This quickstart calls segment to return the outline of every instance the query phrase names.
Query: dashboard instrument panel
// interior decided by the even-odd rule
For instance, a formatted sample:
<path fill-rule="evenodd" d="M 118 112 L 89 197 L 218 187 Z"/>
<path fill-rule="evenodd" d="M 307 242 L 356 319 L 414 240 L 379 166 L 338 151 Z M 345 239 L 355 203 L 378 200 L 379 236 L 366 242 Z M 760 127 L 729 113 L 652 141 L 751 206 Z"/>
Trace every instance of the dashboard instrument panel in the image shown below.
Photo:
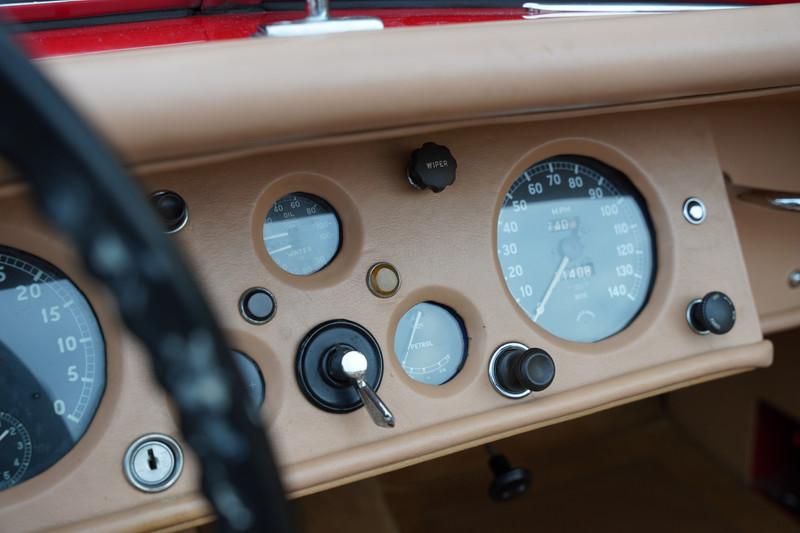
<path fill-rule="evenodd" d="M 558 120 L 497 123 L 388 137 L 242 155 L 139 171 L 145 192 L 168 190 L 182 196 L 192 214 L 186 226 L 169 236 L 190 258 L 243 370 L 276 447 L 288 492 L 298 495 L 547 424 L 552 421 L 722 373 L 769 364 L 770 351 L 761 334 L 740 248 L 728 238 L 736 232 L 713 140 L 699 106 Z M 130 340 L 100 291 L 82 276 L 73 255 L 37 216 L 29 193 L 15 184 L 0 190 L 0 242 L 4 256 L 23 260 L 56 279 L 79 303 L 96 354 L 94 384 L 82 421 L 89 425 L 78 442 L 59 452 L 61 459 L 32 478 L 22 479 L 12 467 L 31 462 L 24 476 L 32 476 L 42 436 L 30 419 L 0 403 L 1 458 L 15 484 L 0 493 L 0 523 L 15 532 L 108 517 L 121 530 L 143 509 L 167 519 L 180 511 L 170 501 L 191 502 L 191 519 L 205 515 L 197 490 L 197 465 L 186 460 L 181 477 L 158 500 L 128 484 L 120 467 L 126 449 L 142 435 L 157 433 L 181 439 L 173 412 L 157 386 L 140 346 Z M 312 404 L 298 382 L 297 355 L 301 344 L 321 323 L 358 323 L 381 350 L 382 376 L 370 382 L 398 421 L 393 429 L 377 428 L 362 409 L 323 410 Z M 57 416 L 52 401 L 44 419 L 67 425 L 86 376 L 83 343 L 62 355 L 57 338 L 84 338 L 63 312 L 59 322 L 46 323 L 50 307 L 64 304 L 49 294 L 45 316 L 38 299 L 10 304 L 38 305 L 23 313 L 0 314 L 15 325 L 10 332 L 0 321 L 0 338 L 15 338 L 23 316 L 43 332 L 36 340 L 51 348 L 55 394 L 64 401 L 64 416 Z M 498 347 L 514 342 L 548 353 L 557 369 L 551 385 L 517 400 L 502 395 L 491 385 L 488 367 Z M 458 163 L 456 180 L 439 194 L 412 188 L 404 175 L 409 153 L 429 140 L 448 147 Z M 724 336 L 697 335 L 685 323 L 686 304 L 712 290 L 724 291 L 736 303 L 737 325 Z M 275 298 L 275 314 L 267 323 L 248 323 L 240 312 L 240 297 L 253 287 L 263 287 Z M 386 296 L 371 291 L 369 273 L 375 264 L 391 264 L 397 284 Z M 702 225 L 688 224 L 681 211 L 686 198 L 701 197 L 709 212 Z M 607 320 L 602 327 L 573 326 L 584 308 Z M 16 285 L 32 286 L 35 274 L 14 272 L 18 279 L 0 297 L 16 297 Z M 566 253 L 569 258 L 536 321 L 534 317 Z M 521 307 L 511 295 L 522 290 L 511 283 L 531 285 L 532 294 Z M 507 259 L 523 266 L 523 278 L 507 279 Z M 300 226 L 281 230 L 275 224 L 288 212 Z M 645 145 L 640 132 L 659 124 Z M 310 252 L 289 257 L 282 246 Z M 567 317 L 571 327 L 560 327 L 558 317 Z M 43 508 L 59 509 L 51 516 L 36 511 Z M 515 213 L 513 201 L 528 204 Z M 102 519 L 97 530 L 113 529 Z"/>

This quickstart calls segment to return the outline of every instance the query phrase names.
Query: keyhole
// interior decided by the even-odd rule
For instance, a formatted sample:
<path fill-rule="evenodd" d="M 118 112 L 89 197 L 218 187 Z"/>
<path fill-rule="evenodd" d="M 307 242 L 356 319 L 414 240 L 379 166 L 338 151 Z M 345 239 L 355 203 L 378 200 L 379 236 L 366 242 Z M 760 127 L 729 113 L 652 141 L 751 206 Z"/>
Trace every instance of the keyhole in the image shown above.
<path fill-rule="evenodd" d="M 148 460 L 147 460 L 149 468 L 154 471 L 158 468 L 158 460 L 155 455 L 152 448 L 149 448 L 147 451 Z"/>

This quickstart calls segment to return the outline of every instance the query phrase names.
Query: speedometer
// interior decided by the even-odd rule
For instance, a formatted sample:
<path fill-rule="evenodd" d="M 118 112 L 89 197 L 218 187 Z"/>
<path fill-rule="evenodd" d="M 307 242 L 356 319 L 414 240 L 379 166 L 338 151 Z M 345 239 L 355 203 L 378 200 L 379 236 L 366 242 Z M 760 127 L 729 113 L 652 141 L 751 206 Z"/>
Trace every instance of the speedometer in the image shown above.
<path fill-rule="evenodd" d="M 531 166 L 512 183 L 504 198 L 497 222 L 497 254 L 507 288 L 514 300 L 533 322 L 557 337 L 576 342 L 595 342 L 618 333 L 636 317 L 648 299 L 655 271 L 655 248 L 650 219 L 643 199 L 624 174 L 594 159 L 578 156 L 558 156 Z"/>
<path fill-rule="evenodd" d="M 86 298 L 63 273 L 45 261 L 17 250 L 0 246 L 0 491 L 40 473 L 59 461 L 83 436 L 95 414 L 104 391 L 106 379 L 105 343 L 97 320 Z"/>

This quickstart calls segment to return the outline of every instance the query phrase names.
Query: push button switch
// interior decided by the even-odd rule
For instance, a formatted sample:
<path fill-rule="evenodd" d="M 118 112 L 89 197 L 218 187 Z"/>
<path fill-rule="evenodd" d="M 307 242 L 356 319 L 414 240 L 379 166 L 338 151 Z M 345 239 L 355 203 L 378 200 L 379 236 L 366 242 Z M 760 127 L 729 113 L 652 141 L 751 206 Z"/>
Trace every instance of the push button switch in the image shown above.
<path fill-rule="evenodd" d="M 243 318 L 250 323 L 258 325 L 266 323 L 273 318 L 276 310 L 276 305 L 274 297 L 270 292 L 263 288 L 255 287 L 244 292 L 240 299 L 240 312 Z"/>
<path fill-rule="evenodd" d="M 150 200 L 153 207 L 160 217 L 166 233 L 174 233 L 182 229 L 188 223 L 188 208 L 184 199 L 176 193 L 171 191 L 157 191 L 151 195 Z"/>

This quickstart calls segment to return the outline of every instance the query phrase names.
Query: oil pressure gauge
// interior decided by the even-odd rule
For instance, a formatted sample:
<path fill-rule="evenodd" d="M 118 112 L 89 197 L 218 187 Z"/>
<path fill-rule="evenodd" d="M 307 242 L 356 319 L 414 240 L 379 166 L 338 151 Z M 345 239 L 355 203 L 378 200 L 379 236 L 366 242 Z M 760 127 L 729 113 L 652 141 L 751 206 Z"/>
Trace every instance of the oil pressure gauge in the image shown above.
<path fill-rule="evenodd" d="M 326 267 L 338 253 L 341 243 L 341 229 L 339 220 L 334 209 L 323 199 L 309 194 L 297 192 L 284 196 L 276 201 L 269 210 L 263 225 L 263 240 L 269 256 L 283 270 L 295 276 L 307 276 L 315 273 Z"/>
<path fill-rule="evenodd" d="M 424 302 L 416 305 L 403 315 L 397 326 L 394 345 L 395 354 L 403 369 L 409 377 L 419 382 L 432 385 L 441 385 L 452 379 L 462 369 L 467 353 L 467 335 L 462 319 L 452 310 L 444 306 L 430 302 Z"/>

